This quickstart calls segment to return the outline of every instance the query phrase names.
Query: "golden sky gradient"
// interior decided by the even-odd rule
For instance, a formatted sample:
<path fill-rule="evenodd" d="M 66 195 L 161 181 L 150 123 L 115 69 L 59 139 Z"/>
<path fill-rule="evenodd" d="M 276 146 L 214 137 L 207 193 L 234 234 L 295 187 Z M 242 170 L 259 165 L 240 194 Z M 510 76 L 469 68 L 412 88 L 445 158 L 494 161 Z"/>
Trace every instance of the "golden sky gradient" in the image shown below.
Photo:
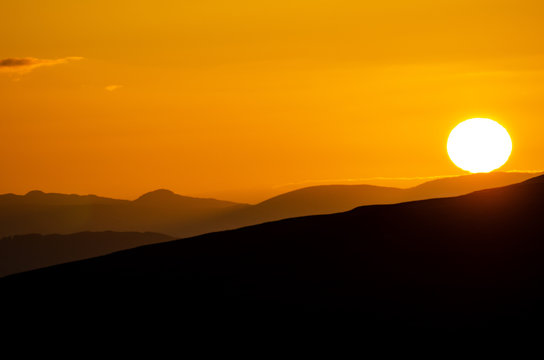
<path fill-rule="evenodd" d="M 351 179 L 428 177 L 463 173 L 447 158 L 446 143 L 450 131 L 462 120 L 477 117 L 493 118 L 507 128 L 515 145 L 511 158 L 501 170 L 544 170 L 543 112 L 544 76 L 544 1 L 459 0 L 365 1 L 330 0 L 194 1 L 17 0 L 3 3 L 0 20 L 0 130 L 3 136 L 0 145 L 0 192 L 24 193 L 32 189 L 133 198 L 149 190 L 165 187 L 181 194 L 253 201 L 265 191 L 290 184 Z"/>

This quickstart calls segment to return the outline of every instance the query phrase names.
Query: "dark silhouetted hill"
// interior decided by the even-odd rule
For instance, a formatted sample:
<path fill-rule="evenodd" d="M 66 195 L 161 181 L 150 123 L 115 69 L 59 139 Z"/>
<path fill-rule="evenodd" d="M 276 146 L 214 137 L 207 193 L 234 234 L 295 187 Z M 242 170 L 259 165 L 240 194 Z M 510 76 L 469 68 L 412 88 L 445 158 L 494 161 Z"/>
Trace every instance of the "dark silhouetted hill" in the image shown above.
<path fill-rule="evenodd" d="M 11 276 L 0 279 L 0 285 L 8 299 L 37 298 L 47 291 L 57 309 L 67 303 L 117 314 L 121 312 L 168 319 L 171 323 L 187 325 L 190 321 L 212 325 L 225 317 L 237 322 L 241 319 L 252 319 L 265 327 L 265 319 L 273 318 L 287 326 L 294 317 L 308 313 L 319 324 L 331 317 L 348 321 L 359 330 L 386 331 L 402 328 L 477 329 L 517 332 L 540 328 L 544 315 L 544 241 L 542 220 L 544 216 L 544 176 L 523 183 L 452 198 L 436 199 L 389 205 L 365 206 L 343 213 L 295 218 L 132 249 L 101 257 Z"/>
<path fill-rule="evenodd" d="M 155 233 L 121 232 L 83 232 L 69 235 L 43 235 L 39 234 L 19 235 L 0 239 L 0 277 L 16 273 L 54 265 L 89 258 L 95 257 L 122 250 L 150 244 L 172 240 L 169 236 Z"/>

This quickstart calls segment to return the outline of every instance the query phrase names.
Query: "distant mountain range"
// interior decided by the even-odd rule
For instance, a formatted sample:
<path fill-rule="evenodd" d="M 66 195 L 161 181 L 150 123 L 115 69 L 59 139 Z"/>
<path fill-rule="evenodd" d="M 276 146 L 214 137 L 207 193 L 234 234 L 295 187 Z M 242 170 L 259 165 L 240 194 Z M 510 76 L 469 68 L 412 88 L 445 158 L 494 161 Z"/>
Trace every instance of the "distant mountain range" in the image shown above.
<path fill-rule="evenodd" d="M 364 206 L 345 213 L 295 218 L 132 249 L 101 257 L 0 278 L 0 286 L 10 301 L 41 298 L 39 303 L 33 303 L 32 311 L 56 311 L 55 316 L 72 314 L 63 307 L 68 305 L 114 315 L 138 316 L 139 321 L 146 318 L 163 318 L 174 324 L 206 323 L 210 326 L 225 317 L 235 321 L 252 318 L 263 328 L 268 326 L 265 319 L 274 319 L 286 327 L 293 318 L 310 313 L 316 323 L 332 317 L 356 325 L 357 331 L 388 331 L 410 328 L 451 330 L 483 329 L 500 332 L 540 329 L 544 315 L 544 248 L 542 220 L 544 216 L 544 175 L 516 185 L 481 191 L 458 197 L 419 201 L 390 205 Z M 419 194 L 444 188 L 435 182 L 418 188 Z M 302 190 L 298 195 L 315 190 Z"/>
<path fill-rule="evenodd" d="M 38 191 L 33 191 L 21 196 L 12 194 L 0 195 L 0 236 L 34 233 L 47 234 L 66 234 L 87 231 L 99 232 L 104 231 L 118 231 L 155 232 L 179 236 L 183 234 L 185 228 L 196 222 L 201 221 L 228 211 L 232 211 L 246 205 L 212 199 L 193 198 L 179 195 L 167 190 L 158 190 L 146 194 L 133 201 L 112 199 L 89 195 L 85 196 L 45 193 Z"/>
<path fill-rule="evenodd" d="M 46 234 L 67 234 L 87 231 L 154 232 L 180 238 L 293 217 L 320 214 L 326 214 L 350 210 L 358 206 L 377 204 L 387 204 L 432 198 L 463 195 L 474 191 L 517 183 L 538 175 L 530 173 L 497 173 L 478 174 L 434 180 L 409 189 L 403 189 L 365 185 L 332 185 L 308 187 L 283 194 L 254 205 L 242 204 L 212 199 L 204 199 L 181 196 L 167 190 L 159 190 L 148 193 L 133 201 L 112 199 L 89 195 L 85 196 L 57 194 L 48 194 L 38 191 L 33 191 L 25 195 L 0 194 L 0 237 L 12 235 L 33 233 Z"/>

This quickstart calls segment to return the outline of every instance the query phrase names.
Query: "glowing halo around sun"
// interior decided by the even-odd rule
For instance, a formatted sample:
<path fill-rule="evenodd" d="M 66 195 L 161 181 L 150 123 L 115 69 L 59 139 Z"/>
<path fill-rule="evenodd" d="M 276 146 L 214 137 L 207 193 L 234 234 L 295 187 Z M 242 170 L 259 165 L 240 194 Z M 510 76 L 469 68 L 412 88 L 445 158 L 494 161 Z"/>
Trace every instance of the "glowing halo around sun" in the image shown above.
<path fill-rule="evenodd" d="M 512 149 L 512 141 L 506 129 L 494 120 L 483 118 L 474 118 L 462 122 L 455 127 L 451 132 L 448 139 L 447 150 L 450 158 L 455 165 L 464 170 L 474 173 L 483 173 L 490 172 L 503 166 L 510 156 Z"/>

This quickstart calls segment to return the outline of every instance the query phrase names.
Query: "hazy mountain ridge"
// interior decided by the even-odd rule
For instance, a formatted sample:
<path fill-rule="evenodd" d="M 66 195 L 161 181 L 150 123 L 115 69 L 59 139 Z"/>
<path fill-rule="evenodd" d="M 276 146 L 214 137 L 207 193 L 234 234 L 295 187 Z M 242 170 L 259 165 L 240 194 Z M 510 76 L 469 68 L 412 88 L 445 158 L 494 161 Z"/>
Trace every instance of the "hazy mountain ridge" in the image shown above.
<path fill-rule="evenodd" d="M 295 218 L 138 248 L 102 257 L 11 276 L 0 280 L 0 284 L 6 289 L 24 288 L 33 293 L 41 291 L 38 284 L 47 284 L 47 290 L 55 289 L 54 301 L 62 300 L 67 284 L 75 284 L 86 295 L 76 298 L 80 305 L 100 297 L 105 292 L 119 297 L 115 311 L 126 311 L 127 299 L 138 299 L 132 305 L 140 311 L 144 308 L 155 316 L 157 309 L 149 304 L 160 305 L 160 311 L 172 318 L 200 321 L 231 315 L 235 318 L 278 317 L 307 312 L 351 319 L 362 329 L 413 327 L 420 328 L 513 330 L 539 328 L 544 315 L 541 304 L 544 300 L 544 246 L 541 220 L 544 213 L 544 176 L 515 185 L 480 191 L 459 197 L 418 201 L 400 204 L 365 206 L 343 213 Z M 111 310 L 112 302 L 92 303 Z"/>
<path fill-rule="evenodd" d="M 176 233 L 176 229 L 183 228 L 185 224 L 215 215 L 227 210 L 247 206 L 242 204 L 212 199 L 202 199 L 178 195 L 166 190 L 158 190 L 143 195 L 134 201 L 104 198 L 93 195 L 83 195 L 47 194 L 40 191 L 32 191 L 25 195 L 16 195 L 10 194 L 0 195 L 0 236 L 34 233 L 49 234 L 57 233 L 67 234 L 85 231 L 128 231 L 170 233 Z"/>
<path fill-rule="evenodd" d="M 47 193 L 37 190 L 33 190 L 24 195 L 6 194 L 0 195 L 0 206 L 18 205 L 22 204 L 29 205 L 66 205 L 79 205 L 102 204 L 114 204 L 129 203 L 129 200 L 121 200 L 102 197 L 94 195 L 60 194 L 62 193 Z"/>

